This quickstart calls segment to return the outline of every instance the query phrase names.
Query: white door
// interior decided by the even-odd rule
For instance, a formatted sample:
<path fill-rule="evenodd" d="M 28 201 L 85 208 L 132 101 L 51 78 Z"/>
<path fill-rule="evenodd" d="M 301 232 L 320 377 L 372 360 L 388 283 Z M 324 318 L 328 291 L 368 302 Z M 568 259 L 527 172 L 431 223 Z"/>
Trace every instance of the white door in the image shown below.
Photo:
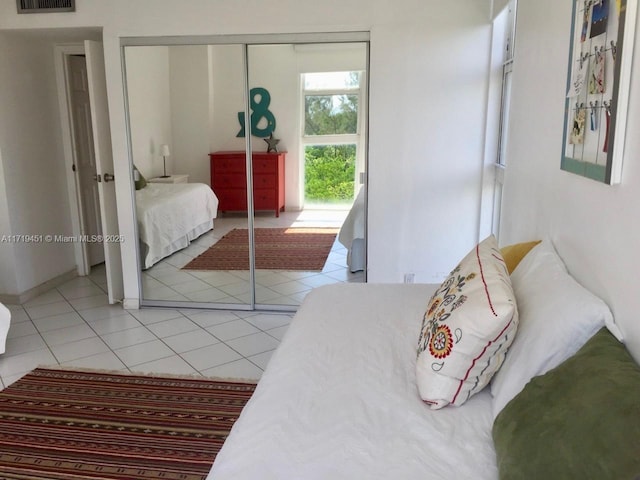
<path fill-rule="evenodd" d="M 109 301 L 113 303 L 123 299 L 124 295 L 120 242 L 116 240 L 119 232 L 116 205 L 115 184 L 109 119 L 103 46 L 101 42 L 84 41 L 85 49 L 91 109 L 91 116 L 94 146 L 96 170 L 99 177 L 98 188 L 103 237 L 105 238 L 104 249 Z M 117 179 L 122 182 L 129 179 Z"/>
<path fill-rule="evenodd" d="M 80 55 L 71 55 L 67 57 L 69 76 L 69 88 L 71 103 L 71 112 L 73 127 L 73 136 L 75 151 L 75 163 L 80 196 L 81 234 L 94 238 L 102 235 L 102 231 L 98 185 L 96 178 L 97 171 L 95 161 L 89 90 L 85 57 Z M 104 262 L 105 256 L 102 242 L 97 241 L 82 242 L 89 267 Z"/>

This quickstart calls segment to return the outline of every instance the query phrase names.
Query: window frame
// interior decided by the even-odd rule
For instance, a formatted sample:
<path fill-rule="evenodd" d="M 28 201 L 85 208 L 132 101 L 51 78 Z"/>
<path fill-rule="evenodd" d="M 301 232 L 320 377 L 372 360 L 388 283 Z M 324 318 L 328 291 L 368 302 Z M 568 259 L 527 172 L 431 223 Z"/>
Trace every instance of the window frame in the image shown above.
<path fill-rule="evenodd" d="M 333 72 L 307 72 L 301 74 L 301 136 L 303 145 L 335 145 L 356 143 L 357 149 L 361 133 L 362 87 L 364 72 L 356 70 L 352 71 L 345 71 L 345 73 L 358 72 L 359 76 L 358 87 L 335 89 L 307 89 L 305 86 L 305 75 L 321 73 L 335 73 Z M 315 135 L 310 135 L 305 133 L 306 119 L 306 96 L 335 96 L 337 95 L 354 95 L 358 97 L 356 115 L 357 121 L 356 132 L 349 134 Z"/>
<path fill-rule="evenodd" d="M 501 88 L 500 111 L 498 147 L 496 162 L 498 166 L 506 167 L 506 143 L 508 132 L 509 111 L 511 96 L 511 84 L 514 61 L 515 37 L 517 6 L 517 0 L 510 0 L 505 8 L 509 9 L 504 51 L 505 53 L 502 66 L 502 83 Z"/>
<path fill-rule="evenodd" d="M 494 182 L 493 203 L 491 223 L 491 231 L 499 240 L 501 225 L 502 208 L 505 174 L 508 162 L 507 153 L 507 144 L 509 129 L 512 78 L 515 56 L 515 46 L 517 15 L 517 0 L 509 0 L 505 8 L 508 8 L 508 16 L 504 42 L 504 56 L 502 64 L 502 71 L 498 133 L 498 138 L 496 156 L 494 165 Z"/>
<path fill-rule="evenodd" d="M 303 189 L 303 203 L 307 201 L 304 192 L 304 177 L 305 154 L 307 146 L 355 145 L 356 176 L 354 179 L 354 199 L 360 187 L 363 183 L 362 175 L 358 175 L 358 160 L 361 153 L 363 135 L 362 134 L 363 96 L 365 89 L 362 82 L 366 82 L 365 72 L 361 70 L 346 70 L 345 73 L 356 72 L 359 74 L 359 82 L 357 87 L 344 88 L 337 88 L 309 89 L 305 88 L 305 75 L 309 74 L 326 73 L 336 73 L 334 72 L 305 72 L 300 75 L 301 108 L 300 117 L 300 128 L 302 169 Z M 333 95 L 356 95 L 358 99 L 356 116 L 357 120 L 356 133 L 346 134 L 314 135 L 305 134 L 306 118 L 306 96 L 329 96 Z"/>

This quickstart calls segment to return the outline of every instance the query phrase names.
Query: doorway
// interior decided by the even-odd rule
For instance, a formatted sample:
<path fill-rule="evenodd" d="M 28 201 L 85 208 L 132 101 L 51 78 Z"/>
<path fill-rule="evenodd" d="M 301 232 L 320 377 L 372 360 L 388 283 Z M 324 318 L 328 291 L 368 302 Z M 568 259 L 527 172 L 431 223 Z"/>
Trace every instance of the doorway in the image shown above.
<path fill-rule="evenodd" d="M 229 43 L 229 37 L 178 39 L 177 44 L 168 43 L 165 39 L 122 39 L 123 60 L 125 65 L 130 141 L 131 167 L 139 171 L 146 184 L 135 191 L 138 234 L 140 241 L 140 282 L 142 305 L 253 310 L 294 310 L 310 290 L 317 286 L 351 280 L 365 281 L 364 266 L 352 273 L 347 265 L 348 247 L 339 241 L 338 234 L 350 209 L 345 208 L 339 221 L 329 225 L 328 219 L 305 208 L 305 181 L 304 108 L 301 104 L 301 74 L 326 71 L 361 71 L 365 84 L 368 61 L 368 34 L 356 34 L 352 41 L 339 34 L 337 43 L 330 35 L 313 35 L 241 37 L 237 43 Z M 205 222 L 190 224 L 180 237 L 162 245 L 151 244 L 167 232 L 154 226 L 150 219 L 155 197 L 175 207 L 181 200 L 169 201 L 175 191 L 188 188 L 183 185 L 203 184 L 215 194 L 217 203 L 211 229 Z M 300 243 L 302 233 L 325 233 L 331 229 L 332 241 L 321 265 L 311 268 L 261 264 L 260 252 L 286 240 Z M 233 266 L 194 268 L 191 263 L 223 244 L 240 257 Z M 366 179 L 366 121 L 362 124 L 361 174 L 352 173 L 351 202 L 356 195 L 356 180 Z M 270 238 L 276 229 L 284 230 L 275 245 Z M 359 238 L 364 242 L 366 227 L 358 221 Z M 287 252 L 273 255 L 279 261 L 292 255 Z M 151 250 L 163 251 L 160 255 L 148 256 Z M 361 115 L 366 120 L 366 97 Z M 366 219 L 364 200 L 360 219 Z M 147 81 L 154 77 L 154 88 Z M 229 261 L 230 255 L 225 254 L 223 261 Z M 157 236 L 148 234 L 155 229 Z"/>
<path fill-rule="evenodd" d="M 66 64 L 67 78 L 66 87 L 70 105 L 71 130 L 74 164 L 73 170 L 75 174 L 77 198 L 79 206 L 80 228 L 80 234 L 88 238 L 100 239 L 102 235 L 99 194 L 98 189 L 93 136 L 91 125 L 91 107 L 87 71 L 86 59 L 85 55 L 66 55 Z M 86 259 L 86 268 L 90 271 L 91 267 L 104 263 L 105 258 L 102 240 L 83 242 L 83 255 Z"/>
<path fill-rule="evenodd" d="M 120 302 L 124 295 L 120 241 L 117 218 L 109 117 L 107 102 L 106 78 L 103 45 L 100 41 L 86 40 L 81 43 L 58 45 L 54 48 L 63 145 L 67 172 L 69 201 L 71 209 L 72 237 L 66 241 L 74 243 L 74 253 L 79 276 L 88 275 L 93 265 L 104 265 L 109 304 Z"/>

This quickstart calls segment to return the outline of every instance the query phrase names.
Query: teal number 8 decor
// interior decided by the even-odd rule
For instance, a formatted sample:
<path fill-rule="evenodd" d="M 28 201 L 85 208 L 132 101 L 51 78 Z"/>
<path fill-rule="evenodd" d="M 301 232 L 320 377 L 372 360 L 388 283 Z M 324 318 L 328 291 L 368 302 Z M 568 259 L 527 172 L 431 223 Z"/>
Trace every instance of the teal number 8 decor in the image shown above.
<path fill-rule="evenodd" d="M 259 87 L 250 89 L 251 125 L 251 132 L 254 136 L 262 138 L 269 137 L 274 131 L 276 127 L 276 120 L 274 115 L 269 109 L 271 98 L 269 93 L 265 88 Z M 238 118 L 241 128 L 236 137 L 245 137 L 245 112 L 238 112 Z M 264 124 L 263 120 L 267 122 L 265 127 L 258 127 L 261 122 Z"/>

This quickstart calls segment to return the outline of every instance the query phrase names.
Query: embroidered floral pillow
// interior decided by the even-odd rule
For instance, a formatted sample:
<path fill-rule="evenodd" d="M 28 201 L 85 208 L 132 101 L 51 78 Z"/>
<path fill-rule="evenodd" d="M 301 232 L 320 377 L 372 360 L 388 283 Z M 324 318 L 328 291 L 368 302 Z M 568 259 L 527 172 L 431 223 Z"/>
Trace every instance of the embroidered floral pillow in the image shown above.
<path fill-rule="evenodd" d="M 416 371 L 417 383 L 421 398 L 435 410 L 449 404 L 461 405 L 486 385 L 503 362 L 507 349 L 513 340 L 518 322 L 518 315 L 510 277 L 493 234 L 477 245 L 460 263 L 432 296 L 424 317 L 418 345 Z"/>

